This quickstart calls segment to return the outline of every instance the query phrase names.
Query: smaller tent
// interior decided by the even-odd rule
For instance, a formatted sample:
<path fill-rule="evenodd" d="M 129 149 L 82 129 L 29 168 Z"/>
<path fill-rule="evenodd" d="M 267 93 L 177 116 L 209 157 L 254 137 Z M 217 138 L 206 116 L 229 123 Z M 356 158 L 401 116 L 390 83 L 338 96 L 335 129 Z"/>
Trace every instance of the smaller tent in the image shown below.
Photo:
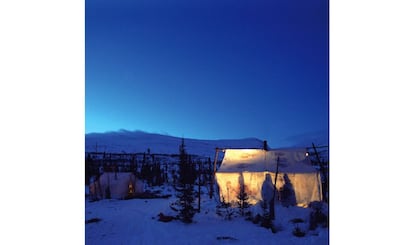
<path fill-rule="evenodd" d="M 92 199 L 102 199 L 106 198 L 119 199 L 123 199 L 129 196 L 140 193 L 144 192 L 144 183 L 136 177 L 133 173 L 129 172 L 106 172 L 101 174 L 98 179 L 92 182 L 89 187 L 89 192 Z"/>
<path fill-rule="evenodd" d="M 226 149 L 224 158 L 220 167 L 216 173 L 216 180 L 219 187 L 220 198 L 226 202 L 232 203 L 237 202 L 237 196 L 239 193 L 241 183 L 242 184 L 251 204 L 255 204 L 261 201 L 268 201 L 275 197 L 283 204 L 289 205 L 306 206 L 313 201 L 322 201 L 321 181 L 319 173 L 311 164 L 305 149 L 277 149 L 273 150 L 251 149 Z M 277 180 L 275 181 L 276 173 L 277 168 L 278 170 Z M 276 189 L 274 188 L 276 181 Z"/>

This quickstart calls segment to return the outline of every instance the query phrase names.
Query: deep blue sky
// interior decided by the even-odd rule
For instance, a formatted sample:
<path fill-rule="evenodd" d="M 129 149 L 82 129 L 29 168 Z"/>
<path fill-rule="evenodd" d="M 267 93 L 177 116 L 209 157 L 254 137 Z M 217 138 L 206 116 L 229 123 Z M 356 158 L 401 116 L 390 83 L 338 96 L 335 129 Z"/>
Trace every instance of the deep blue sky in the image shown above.
<path fill-rule="evenodd" d="M 85 17 L 85 48 L 86 52 L 85 79 L 85 133 L 112 131 L 122 129 L 164 133 L 180 137 L 206 139 L 240 138 L 255 137 L 268 140 L 270 147 L 317 143 L 328 144 L 329 108 L 329 45 L 328 0 L 278 0 L 234 1 L 218 0 L 178 1 L 86 0 Z"/>

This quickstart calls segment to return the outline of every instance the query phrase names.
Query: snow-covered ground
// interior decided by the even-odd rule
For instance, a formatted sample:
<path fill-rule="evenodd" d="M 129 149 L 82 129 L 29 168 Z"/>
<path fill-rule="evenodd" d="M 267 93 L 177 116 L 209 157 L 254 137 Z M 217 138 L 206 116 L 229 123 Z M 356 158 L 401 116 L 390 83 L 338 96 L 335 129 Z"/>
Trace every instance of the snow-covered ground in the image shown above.
<path fill-rule="evenodd" d="M 85 223 L 85 244 L 89 245 L 96 244 L 215 244 L 231 243 L 242 244 L 329 244 L 328 236 L 329 232 L 328 228 L 319 227 L 313 231 L 308 230 L 311 208 L 287 207 L 276 205 L 276 219 L 274 223 L 278 231 L 274 233 L 250 221 L 239 215 L 230 220 L 216 214 L 216 198 L 210 200 L 205 189 L 201 199 L 201 213 L 196 213 L 191 224 L 185 224 L 178 220 L 174 220 L 168 223 L 160 222 L 157 215 L 161 212 L 167 215 L 177 215 L 170 207 L 170 204 L 177 200 L 172 187 L 160 187 L 161 193 L 173 195 L 167 199 L 155 199 L 105 200 L 90 202 L 86 195 L 85 206 L 85 220 L 100 219 L 100 222 Z M 304 237 L 296 237 L 292 233 L 296 226 L 307 233 Z M 291 220 L 296 218 L 303 219 L 304 223 L 294 224 Z"/>

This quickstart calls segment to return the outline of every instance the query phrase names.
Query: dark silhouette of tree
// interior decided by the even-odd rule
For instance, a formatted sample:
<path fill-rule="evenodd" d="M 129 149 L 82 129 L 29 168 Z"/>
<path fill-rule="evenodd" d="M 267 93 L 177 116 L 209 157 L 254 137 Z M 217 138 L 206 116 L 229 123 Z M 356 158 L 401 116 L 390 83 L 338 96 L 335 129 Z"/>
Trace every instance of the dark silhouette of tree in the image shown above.
<path fill-rule="evenodd" d="M 178 195 L 180 208 L 178 217 L 182 222 L 187 223 L 192 223 L 192 219 L 195 213 L 196 213 L 196 209 L 193 207 L 194 203 L 194 195 L 195 197 L 194 188 L 194 184 L 197 177 L 197 172 L 195 166 L 195 164 L 191 161 L 191 157 L 186 152 L 184 143 L 184 139 L 182 139 L 182 142 L 179 148 L 179 171 L 178 169 L 179 177 L 179 184 L 176 189 L 179 191 Z"/>
<path fill-rule="evenodd" d="M 144 162 L 141 167 L 140 177 L 144 180 L 149 184 L 150 184 L 151 180 L 151 166 L 147 163 Z"/>
<path fill-rule="evenodd" d="M 240 213 L 243 217 L 245 215 L 245 211 L 250 205 L 248 202 L 249 197 L 248 196 L 245 190 L 244 179 L 242 173 L 240 173 L 239 180 L 239 188 L 237 196 L 237 204 L 240 211 Z"/>
<path fill-rule="evenodd" d="M 185 149 L 184 140 L 183 138 L 182 140 L 182 144 L 180 145 L 179 152 L 180 150 L 179 159 L 179 172 L 178 170 L 179 176 L 179 183 L 182 185 L 192 185 L 194 184 L 197 177 L 197 171 L 195 167 L 195 165 L 191 160 L 191 156 L 188 155 Z"/>
<path fill-rule="evenodd" d="M 132 156 L 130 166 L 129 171 L 135 173 L 137 172 L 137 163 L 136 156 Z"/>
<path fill-rule="evenodd" d="M 91 177 L 92 176 L 94 175 L 93 162 L 91 157 L 89 153 L 85 161 L 85 184 L 88 185 L 90 184 L 89 181 Z"/>

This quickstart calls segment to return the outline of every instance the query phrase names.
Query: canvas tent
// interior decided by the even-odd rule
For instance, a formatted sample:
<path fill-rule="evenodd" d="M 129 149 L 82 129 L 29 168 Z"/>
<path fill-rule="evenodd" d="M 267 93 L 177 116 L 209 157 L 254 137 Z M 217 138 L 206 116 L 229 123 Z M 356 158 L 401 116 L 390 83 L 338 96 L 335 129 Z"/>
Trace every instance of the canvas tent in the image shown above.
<path fill-rule="evenodd" d="M 133 173 L 129 172 L 106 172 L 101 174 L 98 179 L 92 182 L 89 187 L 89 192 L 92 199 L 101 199 L 108 198 L 108 193 L 111 199 L 123 199 L 127 197 L 135 194 L 144 192 L 144 186 L 143 182 L 136 177 Z"/>
<path fill-rule="evenodd" d="M 277 200 L 288 205 L 306 206 L 313 201 L 322 201 L 322 196 L 321 181 L 319 173 L 311 164 L 310 159 L 307 157 L 305 149 L 277 149 L 273 150 L 251 149 L 226 149 L 224 157 L 221 165 L 216 173 L 216 179 L 219 189 L 220 197 L 226 202 L 236 202 L 238 193 L 240 188 L 240 184 L 244 184 L 246 193 L 248 194 L 250 203 L 255 204 L 263 200 L 268 201 L 275 196 Z M 278 164 L 278 172 L 275 191 L 274 187 L 277 164 Z"/>

